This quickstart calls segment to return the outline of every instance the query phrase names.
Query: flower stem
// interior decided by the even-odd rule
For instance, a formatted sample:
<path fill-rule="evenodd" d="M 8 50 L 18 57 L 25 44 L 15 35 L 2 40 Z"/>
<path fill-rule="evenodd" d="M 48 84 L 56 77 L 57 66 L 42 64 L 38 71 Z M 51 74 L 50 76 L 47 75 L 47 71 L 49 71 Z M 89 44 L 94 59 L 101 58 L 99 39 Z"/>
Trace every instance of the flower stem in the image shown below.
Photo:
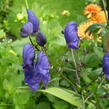
<path fill-rule="evenodd" d="M 97 88 L 98 90 L 100 88 L 103 83 L 105 79 L 105 77 L 102 77 L 102 79 L 100 83 Z"/>
<path fill-rule="evenodd" d="M 71 48 L 72 57 L 74 65 L 76 70 L 76 75 L 77 81 L 80 85 L 80 80 L 77 69 L 77 66 L 74 55 L 73 50 Z"/>
<path fill-rule="evenodd" d="M 32 45 L 39 51 L 40 51 L 38 47 L 34 45 L 34 43 L 32 41 L 31 37 L 29 35 L 29 39 Z"/>
<path fill-rule="evenodd" d="M 25 0 L 26 8 L 29 9 L 28 1 L 26 0 Z"/>
<path fill-rule="evenodd" d="M 108 18 L 106 12 L 106 7 L 105 2 L 106 1 L 102 0 L 104 11 L 107 24 L 108 22 Z"/>

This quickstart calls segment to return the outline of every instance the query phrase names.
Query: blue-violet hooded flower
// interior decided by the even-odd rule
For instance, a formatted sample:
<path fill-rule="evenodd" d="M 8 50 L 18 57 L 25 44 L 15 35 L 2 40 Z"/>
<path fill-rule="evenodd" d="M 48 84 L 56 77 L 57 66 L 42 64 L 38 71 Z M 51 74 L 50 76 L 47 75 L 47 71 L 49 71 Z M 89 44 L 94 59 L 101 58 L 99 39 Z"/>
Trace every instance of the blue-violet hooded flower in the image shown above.
<path fill-rule="evenodd" d="M 23 49 L 23 67 L 24 71 L 25 81 L 33 91 L 37 90 L 39 86 L 39 83 L 42 82 L 46 85 L 50 79 L 50 76 L 49 71 L 50 65 L 48 59 L 48 58 L 44 52 L 42 51 L 40 51 L 37 57 L 37 61 L 35 62 L 34 63 L 35 54 L 34 47 L 30 44 L 26 44 Z"/>
<path fill-rule="evenodd" d="M 36 39 L 37 43 L 41 46 L 44 46 L 45 45 L 47 41 L 46 37 L 42 32 L 38 32 L 37 36 L 36 34 Z"/>
<path fill-rule="evenodd" d="M 34 13 L 29 9 L 27 10 L 28 16 L 28 22 L 31 22 L 33 25 L 33 33 L 40 31 L 39 30 L 39 23 L 38 19 Z"/>
<path fill-rule="evenodd" d="M 41 78 L 37 80 L 42 81 L 46 84 L 47 84 L 50 79 L 49 71 L 50 65 L 46 54 L 42 51 L 40 51 L 37 57 L 37 61 L 35 67 L 37 72 L 37 76 L 38 74 L 37 79 L 39 75 L 39 78 Z"/>
<path fill-rule="evenodd" d="M 103 69 L 104 72 L 107 78 L 109 79 L 109 52 L 108 52 L 104 55 L 102 63 Z"/>
<path fill-rule="evenodd" d="M 32 34 L 33 32 L 33 24 L 31 22 L 27 22 L 22 26 L 21 31 L 21 33 L 20 33 L 22 37 L 26 37 Z"/>
<path fill-rule="evenodd" d="M 68 46 L 68 48 L 74 49 L 78 49 L 79 47 L 79 45 L 78 44 L 80 39 L 77 33 L 77 23 L 73 21 L 72 21 L 68 23 L 65 28 L 63 32 L 65 37 L 66 42 Z"/>

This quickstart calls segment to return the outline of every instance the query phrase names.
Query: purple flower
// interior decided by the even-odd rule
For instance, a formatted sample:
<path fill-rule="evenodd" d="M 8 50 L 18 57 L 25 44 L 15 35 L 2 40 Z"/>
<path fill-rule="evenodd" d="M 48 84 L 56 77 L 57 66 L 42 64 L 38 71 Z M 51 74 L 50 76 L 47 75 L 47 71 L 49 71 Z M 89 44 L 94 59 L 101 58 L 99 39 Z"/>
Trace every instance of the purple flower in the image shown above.
<path fill-rule="evenodd" d="M 40 79 L 39 81 L 43 81 L 46 85 L 50 79 L 49 71 L 50 65 L 48 59 L 46 55 L 43 51 L 40 51 L 37 57 L 36 67 L 35 65 L 35 67 Z"/>
<path fill-rule="evenodd" d="M 22 37 L 26 37 L 32 34 L 33 32 L 33 26 L 31 22 L 26 22 L 28 23 L 25 23 L 21 29 L 21 33 L 20 33 Z"/>
<path fill-rule="evenodd" d="M 41 46 L 44 46 L 45 45 L 47 41 L 46 37 L 42 32 L 38 32 L 38 34 L 36 36 L 37 43 Z"/>
<path fill-rule="evenodd" d="M 23 53 L 23 65 L 24 73 L 25 81 L 29 86 L 33 91 L 34 89 L 34 91 L 38 89 L 40 81 L 41 82 L 42 82 L 46 85 L 50 79 L 49 71 L 50 65 L 48 59 L 46 55 L 43 51 L 40 51 L 37 57 L 37 61 L 35 62 L 34 63 L 35 53 L 34 48 L 31 44 L 27 44 L 24 46 Z"/>
<path fill-rule="evenodd" d="M 80 39 L 77 34 L 77 23 L 72 21 L 73 22 L 69 22 L 66 26 L 63 32 L 65 37 L 66 42 L 68 46 L 68 48 L 74 49 L 78 49 L 79 47 L 79 45 L 78 44 Z"/>
<path fill-rule="evenodd" d="M 34 13 L 29 9 L 27 10 L 28 16 L 28 22 L 31 22 L 33 25 L 33 33 L 40 31 L 39 30 L 39 23 L 38 19 Z"/>
<path fill-rule="evenodd" d="M 104 72 L 107 78 L 109 79 L 109 52 L 108 52 L 104 55 L 102 63 L 103 69 Z"/>
<path fill-rule="evenodd" d="M 26 68 L 31 68 L 33 66 L 35 55 L 34 47 L 30 44 L 29 43 L 25 45 L 24 44 L 23 53 L 23 66 Z"/>
<path fill-rule="evenodd" d="M 32 90 L 35 91 L 39 88 L 39 83 L 38 79 L 41 79 L 37 77 L 37 71 L 35 70 L 35 66 L 33 65 L 30 69 L 24 68 L 24 79 L 25 81 Z"/>

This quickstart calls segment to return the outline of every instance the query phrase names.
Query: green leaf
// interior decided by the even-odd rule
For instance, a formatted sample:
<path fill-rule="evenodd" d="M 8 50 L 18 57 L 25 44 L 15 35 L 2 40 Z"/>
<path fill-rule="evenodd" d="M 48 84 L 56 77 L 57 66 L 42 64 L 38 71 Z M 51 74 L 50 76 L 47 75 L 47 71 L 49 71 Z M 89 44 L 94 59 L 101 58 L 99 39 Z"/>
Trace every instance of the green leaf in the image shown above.
<path fill-rule="evenodd" d="M 49 101 L 53 103 L 57 101 L 58 99 L 58 98 L 50 94 L 46 93 L 45 96 L 47 97 Z"/>
<path fill-rule="evenodd" d="M 100 60 L 95 53 L 91 53 L 87 54 L 85 56 L 81 57 L 82 62 L 84 63 L 89 67 L 98 67 L 98 65 L 102 62 Z"/>
<path fill-rule="evenodd" d="M 36 107 L 36 109 L 52 109 L 50 107 L 50 103 L 48 102 L 43 102 L 39 103 Z"/>
<path fill-rule="evenodd" d="M 53 105 L 55 109 L 68 109 L 69 106 L 66 102 L 62 101 L 56 101 Z"/>
<path fill-rule="evenodd" d="M 104 53 L 103 52 L 103 48 L 99 47 L 94 47 L 94 51 L 98 57 L 98 58 L 102 60 Z"/>
<path fill-rule="evenodd" d="M 92 32 L 93 32 L 101 28 L 102 27 L 104 27 L 105 29 L 106 25 L 105 24 L 99 23 L 95 23 L 93 24 L 87 28 L 87 31 L 86 29 L 85 33 L 89 31 Z"/>
<path fill-rule="evenodd" d="M 52 88 L 49 88 L 45 90 L 40 90 L 40 91 L 48 93 L 61 99 L 73 105 L 78 107 L 79 106 L 83 103 L 82 102 L 80 98 L 75 95 L 68 92 L 63 89 L 54 87 L 50 87 Z"/>
<path fill-rule="evenodd" d="M 23 105 L 25 105 L 28 101 L 30 97 L 30 92 L 23 91 L 17 90 L 16 91 L 16 92 L 13 98 L 14 104 L 18 106 Z"/>

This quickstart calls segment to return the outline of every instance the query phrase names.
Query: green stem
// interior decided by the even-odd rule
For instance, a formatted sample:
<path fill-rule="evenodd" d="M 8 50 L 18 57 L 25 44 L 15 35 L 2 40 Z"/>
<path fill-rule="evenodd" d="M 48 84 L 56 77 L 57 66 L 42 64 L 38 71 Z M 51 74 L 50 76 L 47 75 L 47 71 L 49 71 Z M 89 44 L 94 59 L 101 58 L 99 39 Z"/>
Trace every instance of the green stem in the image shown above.
<path fill-rule="evenodd" d="M 103 83 L 105 79 L 105 77 L 103 77 L 100 83 L 101 84 L 99 84 L 97 89 L 99 89 Z"/>
<path fill-rule="evenodd" d="M 77 54 L 79 62 L 81 62 L 80 55 L 79 56 L 79 51 L 77 51 Z"/>
<path fill-rule="evenodd" d="M 63 70 L 74 72 L 76 72 L 76 70 L 66 67 L 64 67 Z"/>
<path fill-rule="evenodd" d="M 32 45 L 34 46 L 34 45 L 30 36 L 29 35 L 29 39 Z"/>
<path fill-rule="evenodd" d="M 77 65 L 75 59 L 73 51 L 73 49 L 71 49 L 72 57 L 74 65 L 76 70 L 76 75 L 77 81 L 80 85 L 80 80 L 77 69 Z"/>
<path fill-rule="evenodd" d="M 38 47 L 34 45 L 34 44 L 30 36 L 29 35 L 29 39 L 32 45 L 39 51 L 40 51 Z"/>
<path fill-rule="evenodd" d="M 74 65 L 77 70 L 77 66 L 74 55 L 72 48 L 71 50 L 72 56 Z"/>
<path fill-rule="evenodd" d="M 85 103 L 84 99 L 85 101 L 84 96 L 82 92 L 82 98 L 83 102 L 82 105 L 82 109 L 85 109 Z"/>
<path fill-rule="evenodd" d="M 104 10 L 105 16 L 105 17 L 108 24 L 108 17 L 106 13 L 106 9 L 105 2 L 106 1 L 102 0 Z"/>
<path fill-rule="evenodd" d="M 26 0 L 25 0 L 26 8 L 29 9 L 28 1 Z"/>
<path fill-rule="evenodd" d="M 92 97 L 93 95 L 93 93 L 91 93 L 84 101 L 84 103 L 86 103 L 88 99 Z"/>
<path fill-rule="evenodd" d="M 61 77 L 62 77 L 73 86 L 75 85 L 64 75 L 62 74 L 64 73 L 60 73 Z"/>
<path fill-rule="evenodd" d="M 48 82 L 48 84 L 58 80 L 60 80 L 60 78 L 58 77 L 56 78 L 55 78 Z"/>

